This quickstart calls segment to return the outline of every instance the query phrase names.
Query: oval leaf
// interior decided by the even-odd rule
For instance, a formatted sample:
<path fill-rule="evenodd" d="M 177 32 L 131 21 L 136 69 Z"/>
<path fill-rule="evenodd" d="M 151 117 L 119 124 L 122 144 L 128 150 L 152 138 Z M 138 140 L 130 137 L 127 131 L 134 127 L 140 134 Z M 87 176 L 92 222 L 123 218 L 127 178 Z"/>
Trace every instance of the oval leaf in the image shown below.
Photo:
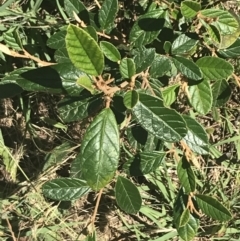
<path fill-rule="evenodd" d="M 136 74 L 136 70 L 134 61 L 132 60 L 134 59 L 129 58 L 125 58 L 121 60 L 120 65 L 120 69 L 121 75 L 125 78 L 130 78 L 134 75 Z"/>
<path fill-rule="evenodd" d="M 131 214 L 137 213 L 140 210 L 142 201 L 140 194 L 137 188 L 132 182 L 127 179 L 120 176 L 118 176 L 115 188 L 115 195 L 118 206 L 123 210 L 128 213 Z"/>
<path fill-rule="evenodd" d="M 231 76 L 234 70 L 233 66 L 228 62 L 218 57 L 213 57 L 208 56 L 200 58 L 196 62 L 197 66 L 201 69 L 202 73 L 203 73 L 204 79 L 211 80 L 219 80 L 226 79 Z"/>
<path fill-rule="evenodd" d="M 223 221 L 227 221 L 231 219 L 232 217 L 232 216 L 228 209 L 215 199 L 211 197 L 206 195 L 202 195 L 198 194 L 199 195 L 195 195 L 197 203 L 199 207 L 202 211 L 204 213 L 210 217 L 216 220 Z"/>
<path fill-rule="evenodd" d="M 196 16 L 198 12 L 201 8 L 201 7 L 200 3 L 193 1 L 185 1 L 181 2 L 181 9 L 180 7 L 182 15 L 187 18 L 192 18 Z"/>
<path fill-rule="evenodd" d="M 207 134 L 203 128 L 197 121 L 190 117 L 186 115 L 183 115 L 183 117 L 186 123 L 188 131 L 186 136 L 183 139 L 193 152 L 195 152 L 202 155 L 205 155 L 209 153 L 209 145 L 208 138 Z"/>
<path fill-rule="evenodd" d="M 172 54 L 185 54 L 191 50 L 198 42 L 198 40 L 193 39 L 188 36 L 184 34 L 181 34 L 177 39 L 176 38 L 172 44 Z"/>
<path fill-rule="evenodd" d="M 138 93 L 134 90 L 132 91 L 128 91 L 124 96 L 124 100 L 123 98 L 124 105 L 127 107 L 125 108 L 131 109 L 135 106 L 139 99 L 139 97 Z"/>
<path fill-rule="evenodd" d="M 178 70 L 178 71 L 184 75 L 188 78 L 194 80 L 201 80 L 203 77 L 202 73 L 200 69 L 195 63 L 190 60 L 183 57 L 177 56 L 175 56 L 172 60 L 174 64 Z"/>
<path fill-rule="evenodd" d="M 113 177 L 118 166 L 119 153 L 120 149 L 119 138 L 119 133 L 117 123 L 114 115 L 111 109 L 107 108 L 100 112 L 88 128 L 81 144 L 80 154 L 77 157 L 79 161 L 79 167 L 82 171 L 83 178 L 85 179 L 90 187 L 95 190 L 98 190 L 102 188 L 111 181 Z"/>
<path fill-rule="evenodd" d="M 181 140 L 185 136 L 187 132 L 186 125 L 182 117 L 174 110 L 163 107 L 162 101 L 155 97 L 144 94 L 139 94 L 139 102 L 134 106 L 133 111 L 138 123 L 145 129 L 158 138 L 165 141 L 170 142 L 175 142 Z"/>
<path fill-rule="evenodd" d="M 79 69 L 88 74 L 97 76 L 101 74 L 103 70 L 104 66 L 104 57 L 96 41 L 85 31 L 84 30 L 73 25 L 69 25 L 67 29 L 66 41 L 66 45 L 69 56 L 69 57 L 74 65 Z"/>
<path fill-rule="evenodd" d="M 117 62 L 121 60 L 121 56 L 118 50 L 114 45 L 110 43 L 105 41 L 101 41 L 100 44 L 100 46 L 105 56 L 110 60 L 114 62 Z"/>
<path fill-rule="evenodd" d="M 212 106 L 212 93 L 210 83 L 206 80 L 204 80 L 199 83 L 200 84 L 189 86 L 188 93 L 189 91 L 189 101 L 190 103 L 197 112 L 203 115 L 207 114 L 211 108 Z"/>
<path fill-rule="evenodd" d="M 226 104 L 230 97 L 232 92 L 230 87 L 227 81 L 223 79 L 224 80 L 219 80 L 214 83 L 212 87 L 213 97 L 213 106 L 216 107 L 222 107 Z"/>
<path fill-rule="evenodd" d="M 86 194 L 90 191 L 90 189 L 86 182 L 82 180 L 74 178 L 59 178 L 45 183 L 42 187 L 43 194 L 47 197 L 52 199 L 54 200 L 65 201 L 69 201 L 80 198 L 82 196 Z"/>
<path fill-rule="evenodd" d="M 105 0 L 103 3 L 101 8 L 99 12 L 99 21 L 102 30 L 107 30 L 108 33 L 110 29 L 111 30 L 114 25 L 114 21 L 117 13 L 118 11 L 118 0 Z"/>
<path fill-rule="evenodd" d="M 190 164 L 189 163 L 184 156 L 179 162 L 177 168 L 177 173 L 181 184 L 184 188 L 185 193 L 188 194 L 195 191 L 196 185 L 195 176 Z"/>

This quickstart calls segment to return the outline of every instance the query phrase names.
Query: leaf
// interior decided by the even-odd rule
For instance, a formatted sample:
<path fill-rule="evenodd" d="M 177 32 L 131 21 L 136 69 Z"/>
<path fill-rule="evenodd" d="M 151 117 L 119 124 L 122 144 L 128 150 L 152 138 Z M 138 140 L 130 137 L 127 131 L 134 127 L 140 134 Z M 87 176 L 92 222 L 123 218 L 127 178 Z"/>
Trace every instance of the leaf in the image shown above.
<path fill-rule="evenodd" d="M 199 194 L 195 195 L 196 200 L 199 207 L 202 211 L 204 213 L 210 217 L 216 220 L 223 221 L 229 221 L 232 217 L 232 216 L 228 209 L 215 199 L 209 196 L 205 195 L 204 195 Z"/>
<path fill-rule="evenodd" d="M 135 106 L 139 99 L 138 93 L 134 90 L 126 92 L 125 96 L 124 94 L 124 100 L 123 98 L 124 105 L 127 107 L 125 108 L 131 109 Z"/>
<path fill-rule="evenodd" d="M 66 45 L 69 56 L 69 57 L 74 65 L 79 69 L 88 74 L 97 76 L 101 74 L 103 70 L 104 66 L 104 57 L 97 43 L 87 32 L 82 29 L 70 24 L 67 29 L 66 41 Z"/>
<path fill-rule="evenodd" d="M 223 79 L 224 80 L 219 80 L 215 82 L 212 86 L 213 100 L 213 106 L 216 107 L 223 107 L 228 101 L 230 99 L 231 93 L 232 92 L 230 87 L 227 81 Z"/>
<path fill-rule="evenodd" d="M 116 17 L 118 10 L 118 0 L 104 0 L 104 1 L 100 10 L 99 13 L 98 17 L 100 25 L 102 30 L 107 30 L 108 34 L 109 33 L 111 29 L 112 29 L 114 25 L 114 21 Z"/>
<path fill-rule="evenodd" d="M 87 76 L 82 76 L 77 80 L 77 84 L 84 88 L 88 90 L 92 95 L 96 93 L 96 90 L 92 84 L 92 83 L 91 79 Z"/>
<path fill-rule="evenodd" d="M 181 34 L 176 38 L 172 44 L 172 51 L 171 49 L 172 54 L 176 55 L 179 54 L 185 54 L 195 47 L 197 45 L 198 41 L 198 40 L 189 37 L 185 34 Z"/>
<path fill-rule="evenodd" d="M 182 117 L 174 110 L 163 107 L 163 104 L 161 100 L 155 97 L 144 94 L 139 94 L 139 102 L 135 105 L 133 109 L 133 113 L 136 118 L 138 123 L 146 130 L 152 134 L 156 137 L 162 140 L 169 142 L 175 142 L 181 140 L 185 136 L 187 132 L 185 123 Z"/>
<path fill-rule="evenodd" d="M 78 16 L 80 12 L 85 11 L 86 11 L 86 9 L 84 5 L 81 1 L 77 0 L 64 0 L 64 7 L 65 7 L 64 9 L 70 18 L 74 18 L 74 16 L 73 12 L 75 12 Z"/>
<path fill-rule="evenodd" d="M 163 27 L 165 21 L 164 18 L 164 10 L 158 9 L 149 12 L 139 17 L 135 23 L 134 24 L 130 32 L 130 42 L 137 47 L 140 47 L 147 44 L 152 42 L 155 38 L 156 39 Z"/>
<path fill-rule="evenodd" d="M 135 64 L 133 60 L 134 59 L 129 58 L 125 58 L 121 60 L 120 65 L 120 69 L 121 75 L 125 78 L 130 78 L 134 75 L 136 74 L 136 69 Z"/>
<path fill-rule="evenodd" d="M 101 111 L 93 121 L 88 128 L 84 136 L 81 146 L 80 152 L 77 157 L 79 164 L 79 168 L 81 169 L 83 177 L 87 182 L 90 187 L 94 190 L 98 190 L 102 188 L 111 181 L 113 177 L 118 166 L 118 162 L 120 149 L 119 138 L 119 133 L 118 128 L 115 117 L 111 109 L 108 108 Z"/>
<path fill-rule="evenodd" d="M 4 35 L 2 35 L 5 42 L 10 48 L 14 49 L 19 51 L 23 49 L 21 39 L 19 35 L 18 29 L 16 26 L 15 28 L 11 28 L 7 31 L 2 34 Z"/>
<path fill-rule="evenodd" d="M 184 188 L 185 193 L 188 194 L 191 192 L 194 192 L 196 187 L 196 183 L 195 176 L 190 164 L 189 163 L 185 157 L 183 157 L 179 162 L 177 168 L 177 173 L 181 184 Z"/>
<path fill-rule="evenodd" d="M 154 78 L 162 77 L 165 74 L 171 69 L 171 62 L 169 58 L 163 55 L 156 54 L 153 63 L 151 65 L 150 70 L 149 72 L 151 77 Z"/>
<path fill-rule="evenodd" d="M 120 176 L 118 176 L 115 188 L 115 195 L 118 206 L 124 211 L 130 214 L 132 214 L 136 213 L 140 210 L 142 202 L 142 200 L 139 192 L 137 188 L 132 182 L 125 178 Z"/>
<path fill-rule="evenodd" d="M 155 49 L 153 48 L 144 49 L 146 48 L 142 49 L 140 49 L 134 57 L 134 59 L 133 57 L 136 67 L 136 73 L 139 73 L 145 70 L 151 65 L 154 60 L 155 56 Z"/>
<path fill-rule="evenodd" d="M 206 56 L 207 57 L 203 57 L 197 60 L 196 63 L 203 73 L 204 79 L 209 80 L 219 80 L 226 79 L 232 75 L 234 70 L 233 65 L 228 62 L 218 57 L 214 57 Z"/>
<path fill-rule="evenodd" d="M 71 149 L 73 145 L 72 144 L 68 142 L 65 142 L 60 145 L 56 147 L 49 153 L 47 153 L 44 159 L 45 161 L 45 163 L 42 170 L 43 172 L 50 168 L 50 167 L 55 166 L 62 163 L 61 162 L 72 152 L 72 149 Z"/>
<path fill-rule="evenodd" d="M 87 117 L 98 108 L 100 107 L 98 106 L 102 104 L 101 99 L 97 98 L 84 98 L 82 97 L 76 98 L 67 97 L 63 99 L 58 103 L 58 111 L 61 118 L 65 123 L 82 120 Z"/>
<path fill-rule="evenodd" d="M 220 32 L 221 35 L 226 35 L 235 33 L 238 30 L 239 26 L 237 19 L 229 12 L 224 10 L 211 8 L 209 9 L 205 9 L 200 11 L 201 17 L 210 18 L 211 18 L 214 20 L 211 24 L 217 27 Z"/>
<path fill-rule="evenodd" d="M 59 178 L 47 182 L 42 186 L 42 190 L 43 194 L 44 195 L 49 198 L 54 200 L 65 201 L 69 201 L 73 200 L 78 199 L 89 192 L 91 190 L 90 189 L 86 182 L 82 180 L 75 178 Z"/>
<path fill-rule="evenodd" d="M 190 60 L 189 60 L 186 58 L 178 56 L 176 56 L 172 58 L 172 60 L 174 64 L 180 73 L 184 75 L 188 78 L 194 80 L 201 80 L 203 77 L 202 73 L 198 66 L 193 62 Z"/>
<path fill-rule="evenodd" d="M 185 115 L 181 116 L 183 117 L 186 123 L 188 131 L 186 136 L 183 139 L 188 146 L 192 151 L 197 153 L 201 155 L 205 155 L 209 153 L 209 145 L 208 138 L 207 134 L 201 125 L 195 120 L 189 116 Z"/>
<path fill-rule="evenodd" d="M 114 62 L 117 62 L 121 60 L 121 56 L 117 48 L 112 44 L 106 41 L 101 41 L 100 43 L 100 47 L 102 50 L 105 56 L 110 60 Z"/>
<path fill-rule="evenodd" d="M 207 114 L 211 108 L 212 106 L 212 93 L 210 83 L 206 80 L 204 78 L 204 80 L 200 82 L 201 83 L 195 85 L 189 86 L 188 90 L 189 94 L 189 101 L 190 103 L 197 112 L 203 115 Z"/>
<path fill-rule="evenodd" d="M 165 152 L 153 151 L 144 151 L 136 155 L 127 162 L 124 166 L 125 169 L 128 169 L 129 175 L 134 176 L 142 176 L 152 172 L 156 170 L 160 166 L 166 155 L 166 153 Z"/>
<path fill-rule="evenodd" d="M 240 39 L 238 38 L 233 44 L 226 49 L 222 50 L 219 50 L 218 53 L 225 58 L 235 58 L 239 56 L 240 56 Z"/>
<path fill-rule="evenodd" d="M 54 65 L 43 67 L 36 69 L 27 70 L 19 75 L 10 76 L 9 78 L 15 80 L 19 86 L 21 86 L 24 90 L 31 91 L 38 91 L 51 93 L 58 94 L 67 94 L 73 96 L 78 96 L 82 92 L 83 88 L 77 85 L 76 84 L 76 80 L 81 76 L 86 74 L 77 69 L 70 63 L 62 63 Z"/>
<path fill-rule="evenodd" d="M 196 16 L 198 12 L 201 8 L 201 7 L 200 3 L 193 1 L 183 1 L 182 3 L 181 1 L 181 5 L 180 9 L 183 16 L 187 18 L 192 18 Z"/>
<path fill-rule="evenodd" d="M 172 105 L 175 100 L 176 100 L 180 84 L 174 84 L 176 85 L 172 85 L 167 87 L 162 90 L 162 94 L 164 101 L 165 106 L 168 106 Z"/>
<path fill-rule="evenodd" d="M 185 208 L 180 218 L 180 222 L 179 227 L 183 227 L 184 226 L 189 222 L 190 216 L 190 212 L 188 208 Z"/>
<path fill-rule="evenodd" d="M 66 47 L 62 47 L 64 48 L 60 48 L 55 51 L 54 55 L 54 59 L 55 59 L 57 63 L 71 63 L 71 59 L 70 61 Z"/>
<path fill-rule="evenodd" d="M 16 82 L 16 81 L 15 81 L 4 80 L 0 81 L 0 99 L 9 98 L 17 95 L 22 93 L 23 91 L 23 90 Z"/>
<path fill-rule="evenodd" d="M 191 213 L 188 221 L 186 225 L 182 226 L 177 229 L 179 235 L 183 240 L 187 241 L 191 241 L 196 236 L 198 228 L 198 220 L 196 218 L 195 219 Z"/>
<path fill-rule="evenodd" d="M 66 46 L 65 39 L 67 32 L 66 30 L 62 30 L 64 31 L 59 31 L 53 34 L 47 41 L 47 46 L 53 49 L 58 49 L 65 48 Z"/>
<path fill-rule="evenodd" d="M 194 238 L 197 233 L 199 223 L 198 219 L 189 212 L 188 212 L 186 208 L 188 196 L 184 194 L 183 193 L 182 189 L 180 189 L 175 203 L 174 204 L 174 214 L 173 212 L 174 223 L 176 226 L 179 235 L 182 239 L 186 241 L 190 241 Z M 188 213 L 189 215 L 188 221 L 187 219 Z"/>

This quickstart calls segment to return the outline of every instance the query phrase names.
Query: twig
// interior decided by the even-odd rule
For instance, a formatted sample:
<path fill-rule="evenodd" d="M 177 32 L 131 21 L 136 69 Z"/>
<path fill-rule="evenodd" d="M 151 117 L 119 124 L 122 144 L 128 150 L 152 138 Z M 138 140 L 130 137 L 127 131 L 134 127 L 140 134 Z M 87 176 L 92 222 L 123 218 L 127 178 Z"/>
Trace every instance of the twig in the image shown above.
<path fill-rule="evenodd" d="M 33 56 L 27 52 L 27 51 L 23 49 L 24 54 L 20 54 L 17 52 L 13 50 L 11 50 L 6 46 L 2 44 L 0 44 L 0 50 L 4 53 L 13 57 L 29 59 L 33 60 L 39 64 L 41 66 L 47 66 L 57 64 L 55 63 L 47 62 L 43 61 L 38 58 L 34 56 Z"/>
<path fill-rule="evenodd" d="M 93 229 L 94 231 L 94 225 L 98 209 L 99 205 L 103 190 L 103 189 L 103 188 L 99 190 L 101 191 L 99 191 L 95 207 L 93 215 L 91 221 Z"/>
<path fill-rule="evenodd" d="M 17 238 L 16 238 L 11 225 L 7 217 L 6 219 L 8 226 L 10 232 L 12 237 L 13 241 L 17 241 Z"/>
<path fill-rule="evenodd" d="M 99 9 L 101 9 L 101 5 L 99 4 L 98 0 L 94 0 Z"/>

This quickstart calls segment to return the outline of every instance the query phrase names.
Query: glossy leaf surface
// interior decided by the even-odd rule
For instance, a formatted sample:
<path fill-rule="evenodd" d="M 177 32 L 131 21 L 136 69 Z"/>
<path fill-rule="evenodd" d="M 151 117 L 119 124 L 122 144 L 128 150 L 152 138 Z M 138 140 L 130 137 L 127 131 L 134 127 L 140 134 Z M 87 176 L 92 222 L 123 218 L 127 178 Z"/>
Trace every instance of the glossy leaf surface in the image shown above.
<path fill-rule="evenodd" d="M 115 188 L 115 195 L 118 206 L 123 210 L 128 213 L 131 214 L 137 213 L 140 209 L 141 208 L 142 200 L 139 192 L 137 188 L 132 182 L 125 178 L 120 176 L 118 176 Z"/>
<path fill-rule="evenodd" d="M 91 124 L 88 128 L 81 144 L 80 152 L 77 158 L 79 162 L 79 168 L 81 169 L 83 177 L 87 182 L 90 187 L 95 190 L 99 190 L 109 183 L 113 177 L 118 166 L 119 153 L 120 149 L 118 128 L 115 117 L 111 109 L 108 108 L 101 111 L 95 118 Z"/>

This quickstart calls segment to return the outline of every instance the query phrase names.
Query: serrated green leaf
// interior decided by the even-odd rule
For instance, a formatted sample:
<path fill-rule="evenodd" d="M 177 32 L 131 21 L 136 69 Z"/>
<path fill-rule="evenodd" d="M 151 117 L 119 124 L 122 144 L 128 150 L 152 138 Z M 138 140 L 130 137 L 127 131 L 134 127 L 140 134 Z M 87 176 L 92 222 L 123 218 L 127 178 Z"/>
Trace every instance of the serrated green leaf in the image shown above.
<path fill-rule="evenodd" d="M 214 83 L 212 87 L 213 99 L 213 107 L 223 107 L 228 101 L 231 95 L 231 89 L 227 81 L 223 79 L 224 80 L 219 80 Z"/>
<path fill-rule="evenodd" d="M 60 145 L 56 147 L 49 153 L 47 153 L 44 159 L 45 163 L 42 170 L 43 172 L 50 168 L 50 167 L 55 166 L 61 163 L 69 154 L 72 151 L 71 148 L 73 146 L 72 144 L 68 142 L 65 142 Z"/>
<path fill-rule="evenodd" d="M 197 45 L 198 41 L 198 40 L 191 38 L 185 34 L 181 34 L 176 38 L 172 44 L 171 52 L 175 55 L 180 54 L 185 54 L 195 47 Z"/>
<path fill-rule="evenodd" d="M 134 75 L 136 74 L 136 69 L 135 64 L 133 60 L 134 59 L 129 58 L 125 58 L 121 60 L 120 65 L 120 69 L 121 75 L 125 78 L 130 78 Z"/>
<path fill-rule="evenodd" d="M 76 80 L 81 76 L 85 74 L 76 68 L 70 63 L 60 63 L 62 64 L 51 65 L 53 66 L 40 67 L 42 68 L 28 70 L 22 73 L 9 76 L 9 79 L 15 80 L 17 84 L 25 90 L 30 91 L 38 91 L 52 93 L 56 94 L 58 93 L 67 94 L 71 96 L 78 96 L 82 92 L 83 88 L 77 85 L 76 84 Z"/>
<path fill-rule="evenodd" d="M 101 41 L 100 43 L 100 47 L 102 50 L 105 56 L 110 60 L 114 62 L 117 62 L 121 60 L 121 56 L 119 51 L 118 50 L 114 45 L 109 42 L 105 41 Z"/>
<path fill-rule="evenodd" d="M 214 57 L 206 56 L 207 57 L 203 57 L 197 60 L 196 63 L 203 73 L 204 79 L 209 80 L 219 80 L 226 79 L 231 76 L 234 70 L 233 65 L 228 62 L 218 57 Z"/>
<path fill-rule="evenodd" d="M 115 195 L 118 206 L 123 210 L 128 213 L 131 214 L 137 213 L 140 209 L 141 208 L 142 200 L 139 192 L 137 188 L 132 182 L 125 178 L 120 176 L 118 176 L 115 188 Z"/>
<path fill-rule="evenodd" d="M 177 56 L 176 56 L 172 58 L 172 60 L 174 64 L 180 73 L 186 76 L 187 78 L 198 81 L 199 79 L 200 81 L 203 77 L 203 75 L 200 69 L 195 63 L 188 59 L 183 57 Z"/>
<path fill-rule="evenodd" d="M 208 138 L 207 134 L 203 128 L 197 121 L 190 117 L 186 115 L 181 116 L 183 117 L 186 123 L 188 131 L 186 136 L 183 139 L 186 143 L 191 149 L 192 151 L 202 155 L 205 155 L 209 153 L 209 145 Z"/>
<path fill-rule="evenodd" d="M 65 7 L 64 9 L 68 15 L 69 17 L 74 18 L 74 16 L 73 12 L 74 12 L 78 15 L 79 13 L 83 11 L 87 11 L 84 5 L 81 1 L 77 0 L 64 0 L 64 7 Z"/>
<path fill-rule="evenodd" d="M 169 142 L 173 142 L 178 141 L 185 136 L 187 132 L 186 125 L 182 117 L 174 110 L 163 107 L 163 104 L 161 100 L 155 97 L 144 94 L 139 94 L 139 102 L 135 105 L 133 109 L 133 113 L 137 120 L 137 121 L 142 127 L 155 136 L 160 139 Z"/>
<path fill-rule="evenodd" d="M 50 181 L 46 182 L 42 187 L 42 191 L 45 196 L 54 200 L 65 201 L 69 201 L 77 199 L 88 193 L 90 190 L 89 186 L 87 184 L 84 180 L 82 180 L 75 178 L 60 178 Z"/>
<path fill-rule="evenodd" d="M 150 70 L 149 72 L 151 77 L 154 78 L 162 77 L 165 74 L 171 69 L 171 62 L 169 58 L 163 55 L 156 54 L 153 63 L 151 65 Z"/>
<path fill-rule="evenodd" d="M 101 98 L 88 98 L 80 97 L 76 98 L 70 97 L 66 97 L 58 103 L 58 111 L 61 118 L 65 123 L 82 120 L 87 117 L 91 112 L 100 107 L 98 106 L 102 104 L 102 102 Z"/>
<path fill-rule="evenodd" d="M 205 79 L 196 85 L 189 86 L 188 93 L 189 91 L 189 101 L 193 108 L 199 113 L 203 115 L 207 114 L 210 110 L 212 106 L 212 93 L 210 83 L 206 80 Z"/>
<path fill-rule="evenodd" d="M 188 194 L 191 192 L 194 192 L 196 187 L 196 183 L 195 176 L 190 164 L 189 163 L 184 156 L 179 162 L 177 168 L 177 173 L 181 184 L 184 188 L 185 193 Z"/>
<path fill-rule="evenodd" d="M 134 176 L 142 176 L 152 172 L 156 170 L 160 166 L 166 155 L 166 153 L 165 152 L 153 151 L 143 151 L 132 158 L 127 162 L 125 163 L 124 168 L 128 170 L 126 171 L 129 172 L 129 175 Z"/>
<path fill-rule="evenodd" d="M 119 139 L 119 133 L 117 123 L 114 115 L 110 108 L 106 108 L 99 113 L 95 118 L 88 128 L 84 136 L 81 146 L 80 152 L 77 157 L 79 161 L 79 168 L 81 169 L 83 177 L 87 182 L 90 187 L 94 190 L 98 190 L 102 188 L 109 183 L 112 179 L 118 166 L 118 161 L 120 148 Z"/>
<path fill-rule="evenodd" d="M 181 85 L 179 84 L 174 84 L 176 85 L 172 85 L 167 87 L 162 90 L 162 94 L 164 101 L 165 106 L 169 106 L 176 100 L 179 86 Z"/>
<path fill-rule="evenodd" d="M 124 100 L 123 98 L 124 105 L 127 107 L 125 108 L 131 109 L 135 106 L 139 99 L 138 93 L 134 90 L 130 90 L 132 91 L 128 91 L 124 96 Z"/>
<path fill-rule="evenodd" d="M 193 1 L 183 1 L 182 3 L 181 1 L 181 5 L 180 9 L 183 16 L 187 18 L 192 18 L 196 16 L 198 12 L 201 8 L 201 7 L 200 3 Z"/>
<path fill-rule="evenodd" d="M 215 198 L 205 195 L 198 194 L 196 195 L 195 195 L 197 203 L 199 207 L 202 211 L 204 213 L 210 217 L 216 220 L 223 221 L 229 221 L 232 217 L 230 211 L 217 200 Z"/>
<path fill-rule="evenodd" d="M 139 50 L 135 56 L 134 55 L 134 59 L 133 57 L 136 67 L 136 73 L 139 73 L 147 69 L 151 65 L 154 60 L 155 56 L 155 49 L 153 48 L 144 49 L 146 48 L 143 49 L 139 49 Z"/>
<path fill-rule="evenodd" d="M 85 31 L 84 30 L 73 25 L 69 25 L 67 29 L 66 41 L 66 45 L 69 56 L 69 57 L 74 65 L 79 69 L 88 74 L 97 76 L 101 74 L 103 70 L 104 66 L 104 57 L 96 41 Z"/>
<path fill-rule="evenodd" d="M 139 17 L 132 27 L 130 34 L 130 42 L 137 47 L 140 47 L 147 44 L 152 42 L 155 38 L 156 39 L 160 32 L 163 27 L 165 21 L 164 18 L 164 10 L 157 9 L 149 12 Z"/>
<path fill-rule="evenodd" d="M 117 13 L 118 11 L 118 0 L 104 0 L 104 1 L 100 10 L 99 13 L 98 17 L 100 25 L 102 30 L 107 30 L 107 32 L 110 32 L 114 25 L 114 21 Z"/>
<path fill-rule="evenodd" d="M 47 46 L 53 49 L 58 49 L 67 47 L 66 46 L 65 39 L 67 32 L 66 30 L 62 30 L 64 31 L 59 31 L 53 34 L 47 41 Z"/>

